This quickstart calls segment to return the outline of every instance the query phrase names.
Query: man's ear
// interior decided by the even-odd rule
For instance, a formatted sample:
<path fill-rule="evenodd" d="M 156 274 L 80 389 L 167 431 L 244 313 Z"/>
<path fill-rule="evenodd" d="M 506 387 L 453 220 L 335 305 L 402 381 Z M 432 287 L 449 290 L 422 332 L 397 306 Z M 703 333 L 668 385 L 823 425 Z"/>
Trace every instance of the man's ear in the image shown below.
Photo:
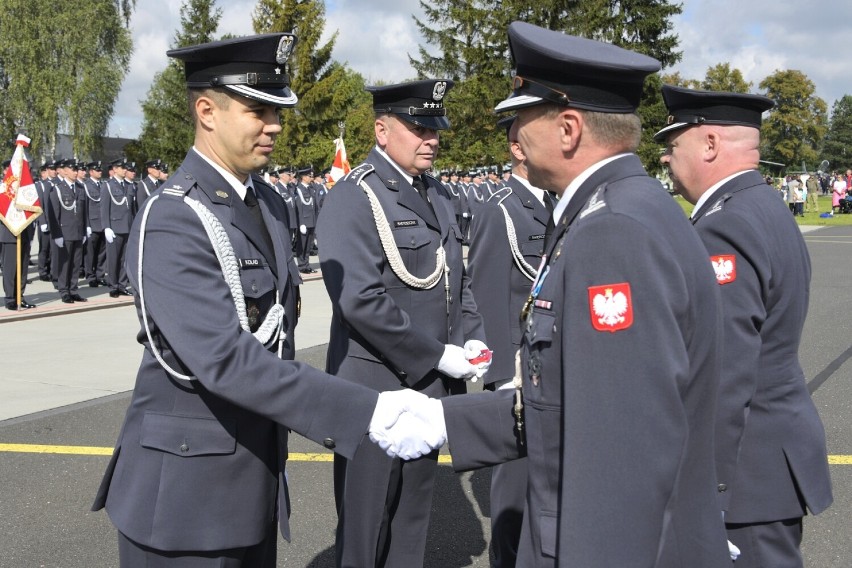
<path fill-rule="evenodd" d="M 208 129 L 212 130 L 215 112 L 217 108 L 215 101 L 210 97 L 201 94 L 196 100 L 194 104 L 194 108 L 197 119 L 199 123 Z"/>
<path fill-rule="evenodd" d="M 560 130 L 560 144 L 562 152 L 567 154 L 573 152 L 579 144 L 584 123 L 584 118 L 581 113 L 573 109 L 565 109 L 558 114 L 558 123 Z"/>
<path fill-rule="evenodd" d="M 388 122 L 384 117 L 376 119 L 374 125 L 376 141 L 381 148 L 385 147 L 387 143 L 388 134 L 390 129 Z"/>

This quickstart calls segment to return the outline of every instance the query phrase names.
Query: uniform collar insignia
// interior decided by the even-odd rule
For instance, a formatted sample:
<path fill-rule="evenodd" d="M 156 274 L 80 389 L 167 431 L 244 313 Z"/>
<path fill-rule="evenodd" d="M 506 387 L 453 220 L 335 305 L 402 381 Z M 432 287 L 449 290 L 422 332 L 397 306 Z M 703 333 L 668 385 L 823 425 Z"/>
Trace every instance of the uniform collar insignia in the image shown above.
<path fill-rule="evenodd" d="M 596 189 L 594 193 L 588 202 L 584 210 L 579 214 L 581 219 L 590 214 L 607 206 L 602 197 L 605 187 L 604 185 L 599 185 Z"/>
<path fill-rule="evenodd" d="M 228 197 L 228 193 L 222 190 L 218 190 L 215 192 L 217 196 L 224 199 Z"/>

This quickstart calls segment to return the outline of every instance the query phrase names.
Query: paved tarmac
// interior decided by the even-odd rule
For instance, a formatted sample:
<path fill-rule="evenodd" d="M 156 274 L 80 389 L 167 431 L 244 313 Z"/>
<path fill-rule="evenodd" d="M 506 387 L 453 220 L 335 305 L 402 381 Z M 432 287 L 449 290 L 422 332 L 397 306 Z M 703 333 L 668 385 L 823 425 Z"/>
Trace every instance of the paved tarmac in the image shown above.
<path fill-rule="evenodd" d="M 88 303 L 62 305 L 51 285 L 37 281 L 29 285 L 27 299 L 39 307 L 21 312 L 0 312 L 0 568 L 84 568 L 117 566 L 115 532 L 105 513 L 88 511 L 121 425 L 142 350 L 134 338 L 139 328 L 131 298 L 111 299 L 104 288 L 80 287 Z M 807 568 L 847 568 L 852 565 L 852 370 L 852 294 L 847 293 L 852 277 L 852 227 L 831 227 L 818 230 L 804 229 L 813 263 L 810 310 L 803 336 L 801 356 L 810 387 L 826 428 L 835 496 L 834 506 L 820 516 L 806 518 L 803 548 Z M 425 567 L 488 567 L 489 514 L 488 497 L 490 475 L 487 470 L 457 476 L 445 462 L 439 468 Z M 293 437 L 288 469 L 291 486 L 293 544 L 279 543 L 279 567 L 332 567 L 335 518 L 332 491 L 330 452 L 298 436 Z M 323 368 L 331 308 L 318 273 L 305 279 L 302 318 L 296 331 L 298 359 Z"/>

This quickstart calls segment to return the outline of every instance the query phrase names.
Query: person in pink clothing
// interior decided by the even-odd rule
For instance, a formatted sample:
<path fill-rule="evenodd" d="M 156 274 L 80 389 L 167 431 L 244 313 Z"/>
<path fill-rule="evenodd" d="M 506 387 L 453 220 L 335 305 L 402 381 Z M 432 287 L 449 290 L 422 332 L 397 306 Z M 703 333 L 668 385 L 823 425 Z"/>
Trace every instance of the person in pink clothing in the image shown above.
<path fill-rule="evenodd" d="M 835 178 L 832 187 L 832 213 L 836 212 L 840 212 L 841 200 L 845 197 L 847 188 L 847 181 L 841 176 L 835 176 Z"/>

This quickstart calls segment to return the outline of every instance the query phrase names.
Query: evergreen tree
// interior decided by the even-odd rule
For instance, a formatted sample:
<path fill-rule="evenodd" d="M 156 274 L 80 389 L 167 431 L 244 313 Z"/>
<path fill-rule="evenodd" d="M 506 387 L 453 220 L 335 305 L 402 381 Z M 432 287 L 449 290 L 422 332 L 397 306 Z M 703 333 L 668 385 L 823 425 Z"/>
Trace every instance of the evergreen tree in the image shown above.
<path fill-rule="evenodd" d="M 125 150 L 129 158 L 138 162 L 158 158 L 171 165 L 176 165 L 182 162 L 194 139 L 194 127 L 189 114 L 183 62 L 170 58 L 165 69 L 156 74 L 145 100 L 142 104 L 143 114 L 142 130 L 137 143 L 129 145 Z M 176 33 L 170 47 L 177 48 L 213 41 L 223 11 L 215 5 L 215 0 L 185 0 L 180 9 L 181 27 Z"/>
<path fill-rule="evenodd" d="M 134 0 L 80 0 L 76 2 L 57 3 L 46 0 L 0 0 L 0 83 L 4 88 L 0 122 L 6 136 L 24 130 L 33 141 L 34 156 L 53 157 L 57 133 L 64 132 L 71 136 L 75 156 L 84 157 L 97 151 L 110 120 L 132 49 L 131 37 L 126 25 L 135 4 Z"/>
<path fill-rule="evenodd" d="M 770 112 L 761 129 L 761 157 L 766 160 L 784 163 L 791 167 L 798 169 L 803 162 L 808 169 L 814 169 L 820 160 L 817 151 L 827 131 L 827 105 L 823 100 L 815 95 L 815 85 L 799 70 L 778 70 L 760 82 L 759 87 L 766 90 L 766 95 L 774 100 L 776 105 Z"/>
<path fill-rule="evenodd" d="M 664 0 L 541 0 L 534 2 L 523 0 L 435 0 L 429 4 L 420 0 L 425 16 L 424 22 L 415 18 L 427 42 L 438 54 L 432 55 L 423 45 L 419 50 L 419 59 L 408 57 L 420 77 L 451 78 L 458 82 L 445 101 L 452 128 L 441 136 L 444 150 L 438 165 L 485 165 L 507 161 L 508 152 L 504 133 L 495 130 L 496 118 L 489 111 L 510 92 L 511 65 L 506 30 L 511 21 L 521 20 L 551 29 L 611 43 L 655 57 L 666 67 L 680 60 L 681 54 L 676 52 L 677 36 L 671 34 L 671 17 L 681 12 L 681 6 Z M 664 119 L 659 92 L 646 89 L 648 98 L 642 103 L 656 109 L 661 113 L 639 110 L 647 125 Z M 659 147 L 650 138 L 652 133 L 645 130 L 640 154 L 648 167 L 655 168 Z"/>
<path fill-rule="evenodd" d="M 364 112 L 355 112 L 359 107 L 369 103 L 361 76 L 331 58 L 337 32 L 322 46 L 320 41 L 325 25 L 325 4 L 318 0 L 259 0 L 253 15 L 253 26 L 256 33 L 293 32 L 298 38 L 288 64 L 292 89 L 300 99 L 295 109 L 283 109 L 281 115 L 282 130 L 272 156 L 274 164 L 312 165 L 319 170 L 330 166 L 334 155 L 333 140 L 339 136 L 339 122 L 346 122 L 348 132 L 363 136 L 366 124 L 353 122 L 360 116 L 363 121 Z M 360 144 L 347 140 L 347 151 L 355 156 L 350 148 L 360 149 Z M 370 143 L 373 135 L 370 127 Z"/>
<path fill-rule="evenodd" d="M 832 108 L 830 124 L 823 145 L 822 151 L 819 157 L 829 161 L 831 170 L 845 170 L 852 167 L 852 96 L 846 95 L 835 102 Z"/>

